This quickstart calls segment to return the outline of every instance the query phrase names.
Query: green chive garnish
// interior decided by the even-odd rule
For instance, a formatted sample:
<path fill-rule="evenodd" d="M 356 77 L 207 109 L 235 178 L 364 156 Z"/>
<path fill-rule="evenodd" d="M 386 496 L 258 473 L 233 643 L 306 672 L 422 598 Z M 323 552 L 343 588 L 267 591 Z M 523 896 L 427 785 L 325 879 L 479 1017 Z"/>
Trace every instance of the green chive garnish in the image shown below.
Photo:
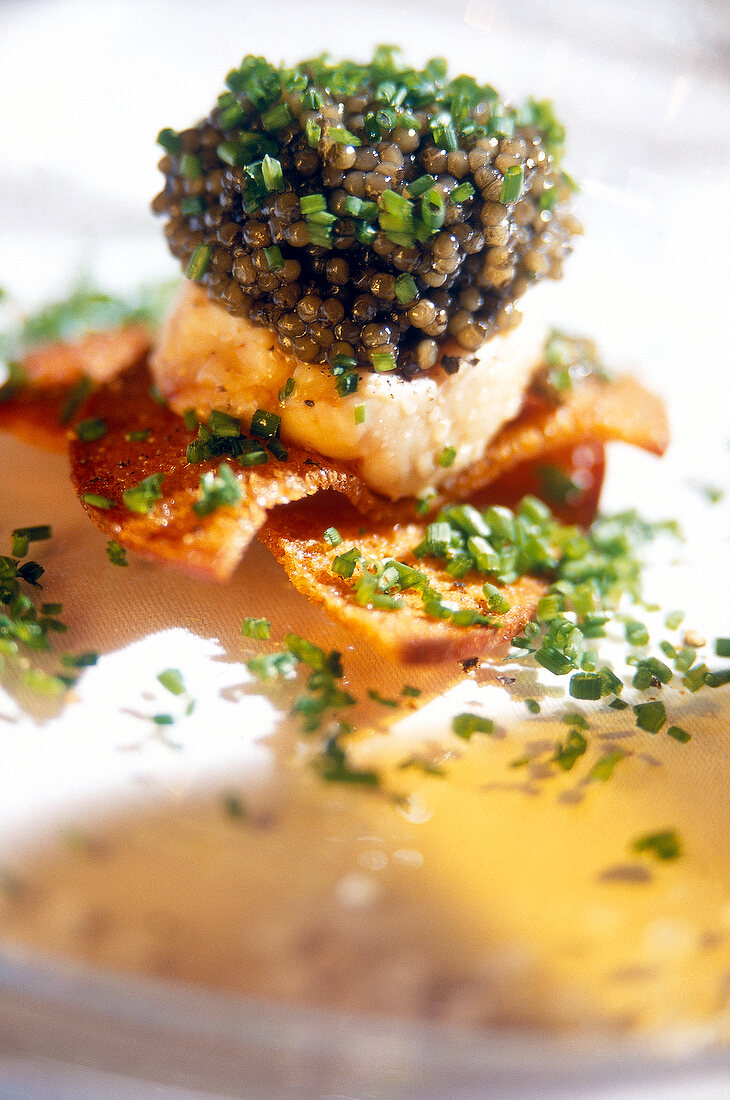
<path fill-rule="evenodd" d="M 102 438 L 106 435 L 108 430 L 106 424 L 102 418 L 97 417 L 81 421 L 76 425 L 76 433 L 79 440 L 86 442 L 90 442 L 98 440 Z"/>
<path fill-rule="evenodd" d="M 507 168 L 501 190 L 499 201 L 503 204 L 507 204 L 515 202 L 520 198 L 522 191 L 524 180 L 524 167 L 521 165 L 515 165 Z"/>
<path fill-rule="evenodd" d="M 194 250 L 188 263 L 185 274 L 188 279 L 194 281 L 198 281 L 203 278 L 210 262 L 213 251 L 212 245 L 198 244 Z"/>
<path fill-rule="evenodd" d="M 275 131 L 281 129 L 292 121 L 292 116 L 287 104 L 281 103 L 265 112 L 261 116 L 261 123 L 264 129 L 268 131 Z"/>
<path fill-rule="evenodd" d="M 302 215 L 306 216 L 322 211 L 326 211 L 327 207 L 327 202 L 325 196 L 320 193 L 300 197 L 300 208 Z M 356 200 L 359 202 L 362 200 Z"/>
<path fill-rule="evenodd" d="M 268 440 L 272 439 L 279 434 L 281 423 L 281 417 L 274 413 L 266 411 L 262 409 L 257 409 L 252 416 L 250 430 L 252 435 Z"/>
<path fill-rule="evenodd" d="M 282 168 L 280 161 L 276 158 L 266 154 L 262 160 L 262 173 L 264 184 L 268 192 L 282 192 L 285 188 L 285 183 Z"/>
<path fill-rule="evenodd" d="M 81 497 L 82 502 L 94 507 L 105 510 L 110 509 L 114 507 L 114 502 L 108 498 L 98 494 L 92 493 L 83 493 Z"/>
<path fill-rule="evenodd" d="M 633 851 L 638 854 L 649 853 L 662 860 L 673 860 L 679 858 L 682 850 L 680 841 L 675 831 L 671 830 L 665 830 L 647 834 L 633 841 L 631 846 Z"/>
<path fill-rule="evenodd" d="M 156 141 L 166 152 L 172 156 L 178 155 L 181 151 L 181 141 L 179 136 L 172 128 L 163 128 L 158 135 Z"/>
<path fill-rule="evenodd" d="M 241 635 L 254 638 L 261 640 L 267 640 L 270 636 L 271 630 L 270 623 L 267 619 L 263 618 L 246 617 L 243 621 L 241 628 Z"/>
<path fill-rule="evenodd" d="M 397 277 L 395 284 L 395 289 L 398 300 L 403 306 L 414 301 L 418 295 L 418 290 L 415 281 L 411 275 L 407 273 L 403 273 Z"/>
<path fill-rule="evenodd" d="M 269 270 L 274 271 L 281 270 L 284 266 L 284 262 L 280 248 L 277 246 L 272 246 L 263 248 L 264 255 L 266 259 Z"/>
<path fill-rule="evenodd" d="M 355 416 L 355 423 L 359 425 L 365 422 L 366 418 L 366 406 L 362 404 L 355 406 L 354 412 Z"/>
<path fill-rule="evenodd" d="M 468 741 L 475 732 L 481 732 L 490 735 L 494 733 L 494 724 L 492 720 L 472 713 L 466 712 L 455 716 L 452 721 L 452 730 L 458 736 Z"/>
<path fill-rule="evenodd" d="M 149 513 L 156 501 L 162 499 L 161 485 L 164 479 L 164 474 L 157 473 L 147 477 L 137 486 L 123 492 L 123 502 L 127 509 L 136 513 L 145 514 Z"/>
<path fill-rule="evenodd" d="M 689 742 L 691 739 L 691 734 L 681 727 L 672 724 L 666 731 L 668 736 L 683 744 Z"/>
<path fill-rule="evenodd" d="M 106 548 L 107 557 L 111 563 L 117 566 L 125 567 L 129 564 L 126 558 L 126 549 L 114 539 L 108 541 Z"/>
<path fill-rule="evenodd" d="M 730 658 L 730 638 L 724 637 L 718 637 L 715 642 L 715 652 L 718 657 L 726 658 Z"/>
<path fill-rule="evenodd" d="M 451 446 L 445 446 L 438 457 L 437 461 L 439 465 L 446 468 L 452 465 L 455 459 L 457 453 L 455 448 Z"/>
<path fill-rule="evenodd" d="M 376 372 L 381 373 L 389 372 L 397 369 L 397 363 L 393 352 L 371 352 L 371 360 L 373 368 Z"/>
<path fill-rule="evenodd" d="M 169 668 L 158 674 L 157 679 L 162 686 L 173 695 L 180 695 L 185 693 L 185 686 L 182 674 L 179 669 Z"/>
<path fill-rule="evenodd" d="M 184 153 L 180 160 L 180 173 L 185 179 L 196 180 L 200 178 L 202 174 L 202 165 L 200 159 L 196 154 L 190 153 Z"/>
<path fill-rule="evenodd" d="M 664 704 L 660 701 L 653 701 L 645 703 L 638 704 L 633 707 L 637 727 L 651 734 L 657 734 L 666 723 L 666 714 Z"/>
<path fill-rule="evenodd" d="M 597 700 L 601 698 L 602 692 L 602 680 L 600 675 L 595 673 L 582 672 L 576 673 L 571 677 L 569 685 L 569 692 L 572 697 L 584 700 Z"/>
<path fill-rule="evenodd" d="M 342 541 L 341 536 L 335 527 L 328 527 L 323 534 L 323 538 L 330 546 L 334 547 L 340 545 Z"/>

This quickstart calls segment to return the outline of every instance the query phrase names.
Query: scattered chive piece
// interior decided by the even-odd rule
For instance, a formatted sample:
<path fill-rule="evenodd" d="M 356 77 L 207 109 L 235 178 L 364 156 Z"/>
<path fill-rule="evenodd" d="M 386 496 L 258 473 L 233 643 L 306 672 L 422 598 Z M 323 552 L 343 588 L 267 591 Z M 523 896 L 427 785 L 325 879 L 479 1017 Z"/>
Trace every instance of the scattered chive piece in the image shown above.
<path fill-rule="evenodd" d="M 285 446 L 278 438 L 274 437 L 267 441 L 267 445 L 271 453 L 278 461 L 285 462 L 288 458 L 288 452 Z"/>
<path fill-rule="evenodd" d="M 475 193 L 475 190 L 472 184 L 466 181 L 460 184 L 450 193 L 449 198 L 453 203 L 461 203 L 473 197 Z"/>
<path fill-rule="evenodd" d="M 172 128 L 163 128 L 157 136 L 156 142 L 171 156 L 177 156 L 181 151 L 182 146 L 180 137 Z"/>
<path fill-rule="evenodd" d="M 585 716 L 578 712 L 567 712 L 561 716 L 561 722 L 574 728 L 583 730 L 587 730 L 589 727 L 588 721 L 586 720 Z"/>
<path fill-rule="evenodd" d="M 120 543 L 113 539 L 108 541 L 106 548 L 107 557 L 111 563 L 117 566 L 125 567 L 129 564 L 126 557 L 126 550 Z"/>
<path fill-rule="evenodd" d="M 535 714 L 540 713 L 541 708 L 539 702 L 533 698 L 529 698 L 524 700 L 525 705 L 531 714 Z"/>
<path fill-rule="evenodd" d="M 268 131 L 275 131 L 281 129 L 292 121 L 292 116 L 289 108 L 286 103 L 281 103 L 265 112 L 261 116 L 261 123 L 264 129 Z"/>
<path fill-rule="evenodd" d="M 246 808 L 240 797 L 231 793 L 222 796 L 222 807 L 225 814 L 230 818 L 238 820 L 245 820 L 247 816 Z"/>
<path fill-rule="evenodd" d="M 281 164 L 278 159 L 267 154 L 263 156 L 261 169 L 264 183 L 268 192 L 282 192 L 285 188 L 285 183 Z"/>
<path fill-rule="evenodd" d="M 639 854 L 646 853 L 651 854 L 662 860 L 675 860 L 681 855 L 681 844 L 675 830 L 664 830 L 655 833 L 647 834 L 633 841 L 631 846 L 633 851 Z"/>
<path fill-rule="evenodd" d="M 683 677 L 682 682 L 685 687 L 687 687 L 690 692 L 695 693 L 706 684 L 706 678 L 710 672 L 706 664 L 701 663 L 689 669 Z"/>
<path fill-rule="evenodd" d="M 364 423 L 366 419 L 366 407 L 363 403 L 359 405 L 355 406 L 354 412 L 355 418 L 355 423 L 360 424 Z"/>
<path fill-rule="evenodd" d="M 401 693 L 404 697 L 417 698 L 421 695 L 421 689 L 410 685 L 404 685 Z"/>
<path fill-rule="evenodd" d="M 61 662 L 65 667 L 76 668 L 90 667 L 97 664 L 99 655 L 96 651 L 88 651 L 76 655 L 70 654 L 63 654 L 61 657 Z"/>
<path fill-rule="evenodd" d="M 294 394 L 296 387 L 296 383 L 294 377 L 289 377 L 284 386 L 279 390 L 278 399 L 282 404 L 290 397 Z"/>
<path fill-rule="evenodd" d="M 158 726 L 166 726 L 174 724 L 174 718 L 171 714 L 162 713 L 151 716 L 151 720 Z"/>
<path fill-rule="evenodd" d="M 384 706 L 391 708 L 397 708 L 399 705 L 397 700 L 384 697 L 375 689 L 368 689 L 368 697 L 372 700 Z"/>
<path fill-rule="evenodd" d="M 345 128 L 338 126 L 328 126 L 326 132 L 329 138 L 339 144 L 351 145 L 358 148 L 361 144 L 360 139 Z"/>
<path fill-rule="evenodd" d="M 269 270 L 274 271 L 280 270 L 285 266 L 280 247 L 275 245 L 263 249 L 264 254 Z"/>
<path fill-rule="evenodd" d="M 730 658 L 730 638 L 724 637 L 718 637 L 715 642 L 715 652 L 718 657 Z"/>
<path fill-rule="evenodd" d="M 668 629 L 673 630 L 678 629 L 685 617 L 685 613 L 680 610 L 675 610 L 668 613 L 665 618 L 665 624 Z"/>
<path fill-rule="evenodd" d="M 452 730 L 458 736 L 468 741 L 475 732 L 481 732 L 490 735 L 494 733 L 494 724 L 492 720 L 488 718 L 481 717 L 472 713 L 465 712 L 455 716 L 452 721 Z"/>
<path fill-rule="evenodd" d="M 630 705 L 623 700 L 619 698 L 615 698 L 607 705 L 611 708 L 615 710 L 623 710 L 628 709 L 629 706 Z"/>
<path fill-rule="evenodd" d="M 201 243 L 197 245 L 192 254 L 185 272 L 186 278 L 193 281 L 198 281 L 202 279 L 207 269 L 211 259 L 213 251 L 212 246 Z"/>
<path fill-rule="evenodd" d="M 142 429 L 138 430 L 132 430 L 126 433 L 125 439 L 130 442 L 147 442 L 151 434 L 151 429 Z"/>
<path fill-rule="evenodd" d="M 311 119 L 308 119 L 306 123 L 306 136 L 308 145 L 313 148 L 316 148 L 321 138 L 322 132 L 320 126 Z"/>
<path fill-rule="evenodd" d="M 252 416 L 250 428 L 251 434 L 264 439 L 268 440 L 272 439 L 278 435 L 281 424 L 281 417 L 274 413 L 261 409 L 257 409 Z"/>
<path fill-rule="evenodd" d="M 446 468 L 452 465 L 456 456 L 456 449 L 451 446 L 445 446 L 442 451 L 437 460 L 439 465 Z"/>
<path fill-rule="evenodd" d="M 681 727 L 672 724 L 666 731 L 668 736 L 679 742 L 684 744 L 691 740 L 691 734 Z"/>
<path fill-rule="evenodd" d="M 597 700 L 601 698 L 602 694 L 602 680 L 600 674 L 589 672 L 580 672 L 571 676 L 569 684 L 569 692 L 572 697 L 584 700 Z"/>
<path fill-rule="evenodd" d="M 241 633 L 243 636 L 255 638 L 261 640 L 265 640 L 270 637 L 271 629 L 269 620 L 265 618 L 246 617 L 242 622 Z"/>
<path fill-rule="evenodd" d="M 177 696 L 185 693 L 185 686 L 180 669 L 168 668 L 159 673 L 157 677 L 158 682 L 168 691 L 172 694 Z"/>
<path fill-rule="evenodd" d="M 556 752 L 552 758 L 552 762 L 557 764 L 564 771 L 571 770 L 579 758 L 587 751 L 587 740 L 577 728 L 573 728 L 569 732 L 564 744 L 558 746 Z"/>
<path fill-rule="evenodd" d="M 259 449 L 247 451 L 238 456 L 237 460 L 240 466 L 247 467 L 262 465 L 268 463 L 268 456 L 263 447 Z"/>
<path fill-rule="evenodd" d="M 435 177 L 429 174 L 425 174 L 408 184 L 408 192 L 413 198 L 417 198 L 433 187 L 436 181 Z"/>
<path fill-rule="evenodd" d="M 225 462 L 220 464 L 216 474 L 211 471 L 205 471 L 200 480 L 200 494 L 197 500 L 193 503 L 192 508 L 195 514 L 202 517 L 210 514 L 222 506 L 233 506 L 239 503 L 242 497 L 242 491 L 237 478 L 231 467 Z"/>
<path fill-rule="evenodd" d="M 338 396 L 343 397 L 351 395 L 357 391 L 359 383 L 359 376 L 356 370 L 349 370 L 340 375 L 337 379 L 335 387 Z M 359 407 L 365 410 L 365 405 Z"/>
<path fill-rule="evenodd" d="M 27 554 L 30 542 L 41 541 L 51 538 L 52 534 L 52 528 L 48 525 L 37 525 L 28 527 L 14 529 L 11 533 L 12 545 L 12 553 L 14 557 L 22 558 Z"/>
<path fill-rule="evenodd" d="M 371 352 L 371 360 L 374 370 L 379 373 L 385 373 L 396 369 L 397 365 L 395 357 L 392 352 Z"/>
<path fill-rule="evenodd" d="M 22 671 L 21 678 L 25 686 L 36 694 L 49 697 L 58 697 L 66 692 L 69 685 L 60 677 L 51 675 L 38 668 L 29 668 Z"/>
<path fill-rule="evenodd" d="M 97 417 L 81 421 L 76 426 L 76 432 L 77 436 L 81 441 L 90 442 L 98 440 L 102 438 L 106 435 L 108 430 L 106 424 L 102 418 Z"/>
<path fill-rule="evenodd" d="M 524 181 L 524 167 L 521 165 L 514 165 L 507 168 L 501 190 L 499 202 L 505 204 L 516 202 L 521 195 Z"/>
<path fill-rule="evenodd" d="M 335 527 L 329 527 L 324 531 L 323 538 L 330 546 L 335 547 L 341 544 L 342 540 L 341 536 Z"/>
<path fill-rule="evenodd" d="M 206 210 L 206 203 L 203 196 L 196 195 L 192 196 L 186 196 L 181 199 L 180 204 L 181 213 L 188 216 L 203 215 Z"/>
<path fill-rule="evenodd" d="M 649 634 L 645 625 L 638 621 L 632 620 L 625 623 L 625 635 L 626 639 L 631 645 L 640 646 L 648 644 L 649 640 Z"/>
<path fill-rule="evenodd" d="M 355 566 L 360 558 L 360 552 L 354 547 L 349 550 L 335 557 L 332 564 L 332 570 L 335 574 L 347 579 L 352 577 L 354 572 Z"/>
<path fill-rule="evenodd" d="M 201 161 L 198 155 L 191 153 L 183 153 L 180 162 L 180 173 L 185 179 L 196 180 L 200 178 L 202 174 L 202 166 Z"/>
<path fill-rule="evenodd" d="M 149 513 L 156 501 L 162 499 L 161 485 L 164 479 L 164 474 L 157 473 L 147 477 L 135 487 L 124 491 L 123 496 L 123 502 L 127 509 L 136 513 L 145 514 Z"/>
<path fill-rule="evenodd" d="M 708 687 L 715 688 L 723 686 L 730 683 L 730 669 L 715 672 L 709 671 L 705 677 L 705 683 Z"/>
<path fill-rule="evenodd" d="M 106 510 L 110 509 L 114 507 L 114 502 L 107 498 L 101 495 L 93 493 L 86 493 L 81 496 L 82 502 L 94 507 Z"/>
<path fill-rule="evenodd" d="M 327 209 L 327 204 L 325 196 L 320 193 L 300 197 L 300 208 L 302 215 L 307 216 Z"/>
<path fill-rule="evenodd" d="M 636 717 L 636 723 L 637 727 L 652 734 L 658 733 L 666 723 L 666 714 L 664 703 L 660 701 L 653 701 L 634 705 L 633 710 Z"/>
<path fill-rule="evenodd" d="M 588 778 L 596 781 L 605 782 L 610 779 L 616 766 L 627 755 L 624 751 L 617 749 L 610 753 L 604 755 L 596 762 L 588 774 Z"/>
<path fill-rule="evenodd" d="M 414 301 L 418 295 L 418 290 L 414 278 L 409 274 L 405 272 L 397 277 L 395 283 L 395 290 L 398 301 L 403 305 L 408 304 Z"/>

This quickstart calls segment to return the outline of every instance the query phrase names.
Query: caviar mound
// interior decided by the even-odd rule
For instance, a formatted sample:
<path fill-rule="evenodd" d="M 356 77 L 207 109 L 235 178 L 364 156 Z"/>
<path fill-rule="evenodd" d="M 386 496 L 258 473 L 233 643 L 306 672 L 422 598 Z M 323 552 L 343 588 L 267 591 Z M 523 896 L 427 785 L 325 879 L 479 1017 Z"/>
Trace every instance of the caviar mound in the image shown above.
<path fill-rule="evenodd" d="M 162 130 L 164 188 L 152 203 L 154 212 L 165 215 L 168 245 L 190 278 L 202 283 L 210 297 L 230 311 L 274 331 L 283 349 L 305 362 L 325 362 L 338 373 L 350 369 L 397 370 L 406 377 L 435 366 L 446 341 L 465 355 L 520 321 L 515 304 L 531 283 L 544 277 L 558 278 L 578 225 L 569 208 L 573 182 L 558 168 L 564 134 L 548 103 L 531 100 L 519 110 L 502 104 L 494 89 L 463 75 L 447 81 L 445 62 L 434 58 L 423 71 L 399 66 L 392 48 L 380 47 L 369 65 L 331 64 L 323 57 L 278 70 L 261 58 L 248 57 L 227 76 L 227 90 L 207 118 L 186 131 Z"/>

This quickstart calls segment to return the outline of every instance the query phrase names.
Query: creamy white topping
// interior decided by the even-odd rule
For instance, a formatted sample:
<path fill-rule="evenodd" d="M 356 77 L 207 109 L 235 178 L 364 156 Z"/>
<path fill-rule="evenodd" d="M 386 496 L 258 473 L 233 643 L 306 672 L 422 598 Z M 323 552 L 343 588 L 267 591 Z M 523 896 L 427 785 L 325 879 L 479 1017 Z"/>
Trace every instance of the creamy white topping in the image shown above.
<path fill-rule="evenodd" d="M 245 428 L 258 407 L 281 415 L 281 439 L 352 465 L 369 487 L 393 499 L 421 495 L 451 475 L 469 466 L 504 424 L 517 414 L 529 379 L 541 357 L 545 334 L 543 325 L 523 322 L 512 332 L 492 338 L 452 376 L 438 369 L 407 381 L 395 375 L 362 372 L 357 393 L 339 398 L 328 366 L 304 363 L 282 352 L 273 333 L 215 305 L 198 286 L 186 282 L 163 328 L 151 363 L 156 383 L 177 413 L 193 407 L 202 418 L 216 408 L 241 418 Z M 282 403 L 278 395 L 289 377 L 295 379 L 295 392 Z M 447 448 L 456 452 L 448 466 L 439 462 Z M 364 421 L 356 423 L 355 407 L 364 405 Z"/>

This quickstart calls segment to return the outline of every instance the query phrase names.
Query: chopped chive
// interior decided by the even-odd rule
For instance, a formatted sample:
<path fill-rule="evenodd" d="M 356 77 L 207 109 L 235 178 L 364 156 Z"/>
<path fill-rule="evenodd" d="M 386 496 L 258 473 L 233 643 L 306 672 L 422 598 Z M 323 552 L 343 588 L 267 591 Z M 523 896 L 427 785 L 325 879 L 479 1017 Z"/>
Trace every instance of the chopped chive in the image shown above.
<path fill-rule="evenodd" d="M 452 721 L 452 730 L 458 736 L 468 741 L 475 732 L 482 732 L 489 735 L 494 734 L 494 724 L 491 719 L 479 716 L 475 714 L 466 712 L 455 716 Z"/>
<path fill-rule="evenodd" d="M 108 498 L 98 494 L 92 493 L 84 493 L 81 497 L 82 502 L 94 507 L 105 510 L 110 509 L 114 507 L 114 502 Z"/>
<path fill-rule="evenodd" d="M 405 305 L 414 301 L 418 295 L 418 290 L 415 281 L 411 275 L 404 272 L 396 278 L 395 285 L 396 296 L 401 304 Z"/>
<path fill-rule="evenodd" d="M 668 629 L 673 630 L 677 629 L 683 621 L 685 616 L 684 612 L 680 610 L 675 610 L 668 613 L 665 618 L 665 624 Z"/>
<path fill-rule="evenodd" d="M 189 216 L 203 215 L 206 211 L 206 202 L 203 196 L 196 195 L 194 196 L 186 196 L 181 199 L 180 206 L 182 214 Z"/>
<path fill-rule="evenodd" d="M 322 193 L 310 194 L 312 195 L 303 196 L 299 199 L 301 212 L 304 216 L 327 210 L 327 202 L 325 197 Z"/>
<path fill-rule="evenodd" d="M 318 124 L 311 119 L 308 119 L 306 123 L 306 130 L 305 128 L 307 142 L 310 147 L 316 148 L 321 138 L 322 133 L 321 128 Z"/>
<path fill-rule="evenodd" d="M 356 564 L 360 558 L 360 552 L 354 547 L 349 550 L 335 557 L 332 563 L 332 572 L 344 578 L 352 578 Z"/>
<path fill-rule="evenodd" d="M 279 402 L 283 404 L 290 397 L 294 394 L 296 387 L 296 383 L 294 377 L 289 377 L 284 386 L 279 390 L 278 397 Z"/>
<path fill-rule="evenodd" d="M 79 440 L 86 442 L 90 442 L 98 440 L 102 438 L 106 435 L 108 430 L 106 424 L 102 418 L 97 417 L 81 421 L 76 426 L 76 433 Z"/>
<path fill-rule="evenodd" d="M 354 412 L 355 416 L 355 423 L 359 425 L 364 423 L 366 419 L 366 407 L 363 403 L 359 405 L 355 406 Z"/>
<path fill-rule="evenodd" d="M 15 529 L 10 533 L 13 539 L 17 538 L 25 540 L 28 544 L 38 541 L 44 541 L 52 537 L 52 529 L 50 525 L 36 525 Z M 22 557 L 25 554 L 15 554 L 14 556 Z"/>
<path fill-rule="evenodd" d="M 198 244 L 194 250 L 188 263 L 185 274 L 188 279 L 194 281 L 198 281 L 203 278 L 210 262 L 213 251 L 212 245 Z"/>
<path fill-rule="evenodd" d="M 433 233 L 440 229 L 444 222 L 446 214 L 446 206 L 442 193 L 435 188 L 431 188 L 422 195 L 421 200 L 421 218 L 426 228 L 429 232 Z"/>
<path fill-rule="evenodd" d="M 397 369 L 397 363 L 393 352 L 371 352 L 370 356 L 372 365 L 375 371 L 379 373 L 385 373 Z"/>
<path fill-rule="evenodd" d="M 435 177 L 429 174 L 425 174 L 408 184 L 408 192 L 413 198 L 417 198 L 433 187 L 436 181 Z"/>
<path fill-rule="evenodd" d="M 351 145 L 357 147 L 361 145 L 360 139 L 344 127 L 336 126 L 328 126 L 326 132 L 328 137 L 332 140 L 340 144 Z"/>
<path fill-rule="evenodd" d="M 556 675 L 564 675 L 575 668 L 575 662 L 569 657 L 552 647 L 546 646 L 542 646 L 534 652 L 535 659 L 544 667 L 549 671 Z M 515 638 L 512 644 L 516 644 Z"/>
<path fill-rule="evenodd" d="M 112 539 L 107 542 L 106 550 L 107 556 L 110 562 L 116 566 L 125 567 L 129 564 L 126 557 L 126 550 L 120 543 Z"/>
<path fill-rule="evenodd" d="M 457 204 L 461 203 L 473 197 L 475 193 L 475 190 L 472 184 L 467 181 L 465 181 L 452 190 L 449 196 L 450 201 Z"/>
<path fill-rule="evenodd" d="M 191 180 L 198 180 L 202 175 L 202 166 L 200 158 L 197 154 L 189 153 L 183 153 L 180 162 L 179 170 L 182 177 Z"/>
<path fill-rule="evenodd" d="M 524 167 L 521 165 L 514 165 L 507 168 L 504 177 L 499 200 L 503 204 L 515 203 L 521 197 L 524 180 Z"/>
<path fill-rule="evenodd" d="M 453 464 L 457 453 L 455 448 L 452 446 L 445 446 L 437 459 L 438 464 L 442 467 L 447 468 Z"/>
<path fill-rule="evenodd" d="M 285 183 L 281 164 L 278 159 L 265 153 L 262 160 L 262 172 L 264 184 L 268 192 L 282 192 L 285 188 Z"/>
<path fill-rule="evenodd" d="M 267 446 L 272 455 L 280 462 L 284 462 L 288 460 L 288 451 L 279 438 L 273 437 L 267 441 Z"/>
<path fill-rule="evenodd" d="M 668 736 L 679 742 L 684 744 L 691 740 L 691 734 L 681 727 L 672 724 L 666 731 Z"/>
<path fill-rule="evenodd" d="M 156 501 L 162 499 L 161 485 L 164 479 L 164 474 L 157 473 L 147 477 L 135 487 L 123 491 L 123 502 L 127 509 L 136 513 L 145 514 L 149 513 Z"/>
<path fill-rule="evenodd" d="M 619 698 L 614 698 L 608 705 L 611 709 L 618 710 L 623 710 L 628 709 L 629 705 L 624 700 Z"/>
<path fill-rule="evenodd" d="M 168 691 L 175 696 L 184 694 L 186 689 L 181 671 L 174 668 L 167 668 L 157 675 L 157 681 Z"/>
<path fill-rule="evenodd" d="M 151 715 L 152 722 L 159 726 L 166 726 L 174 724 L 175 719 L 172 715 L 164 713 Z"/>
<path fill-rule="evenodd" d="M 660 701 L 654 701 L 645 703 L 634 705 L 633 710 L 636 717 L 636 723 L 637 727 L 652 734 L 657 734 L 666 723 L 666 714 L 664 704 Z"/>
<path fill-rule="evenodd" d="M 88 651 L 78 654 L 63 654 L 61 657 L 61 662 L 65 667 L 74 668 L 92 667 L 97 664 L 100 655 L 94 651 Z"/>
<path fill-rule="evenodd" d="M 533 698 L 529 698 L 524 700 L 525 705 L 528 710 L 531 714 L 536 714 L 540 713 L 541 708 L 539 702 Z"/>
<path fill-rule="evenodd" d="M 220 126 L 223 131 L 227 131 L 232 130 L 237 127 L 243 122 L 245 117 L 243 109 L 238 102 L 234 101 L 227 104 L 219 109 L 218 119 Z"/>
<path fill-rule="evenodd" d="M 166 152 L 172 156 L 178 155 L 181 151 L 182 146 L 180 137 L 172 128 L 164 128 L 158 133 L 156 141 Z"/>
<path fill-rule="evenodd" d="M 131 430 L 125 434 L 125 439 L 130 442 L 147 442 L 151 434 L 152 434 L 151 429 L 141 429 L 139 430 Z"/>
<path fill-rule="evenodd" d="M 249 467 L 266 464 L 268 463 L 268 455 L 262 447 L 258 449 L 247 451 L 238 456 L 237 460 L 240 466 L 245 467 Z"/>
<path fill-rule="evenodd" d="M 149 386 L 148 392 L 149 396 L 154 402 L 162 407 L 167 407 L 167 402 L 166 398 L 157 385 L 154 384 Z"/>
<path fill-rule="evenodd" d="M 719 671 L 709 671 L 705 677 L 705 683 L 708 687 L 715 688 L 724 686 L 730 682 L 730 669 L 726 669 Z"/>
<path fill-rule="evenodd" d="M 597 700 L 601 698 L 602 692 L 602 680 L 599 674 L 587 672 L 575 673 L 571 678 L 569 684 L 569 692 L 572 697 L 584 700 Z"/>
<path fill-rule="evenodd" d="M 682 682 L 685 687 L 687 687 L 690 692 L 694 693 L 701 689 L 706 683 L 706 678 L 711 673 L 706 664 L 701 663 L 689 669 L 683 677 Z"/>
<path fill-rule="evenodd" d="M 724 637 L 718 637 L 715 642 L 715 652 L 718 657 L 730 658 L 730 638 Z"/>
<path fill-rule="evenodd" d="M 404 685 L 400 694 L 405 697 L 416 698 L 420 697 L 421 693 L 421 689 L 410 685 Z"/>
<path fill-rule="evenodd" d="M 286 103 L 281 103 L 261 114 L 261 123 L 264 129 L 271 132 L 281 129 L 289 124 L 292 120 L 291 111 Z"/>
<path fill-rule="evenodd" d="M 263 439 L 269 440 L 278 435 L 281 424 L 281 417 L 274 413 L 261 409 L 257 409 L 252 416 L 250 428 L 251 434 Z"/>
<path fill-rule="evenodd" d="M 596 781 L 605 782 L 610 779 L 617 764 L 625 758 L 626 754 L 623 750 L 617 749 L 601 757 L 594 765 L 588 775 L 588 779 Z"/>
<path fill-rule="evenodd" d="M 675 831 L 671 830 L 664 830 L 659 832 L 644 835 L 631 843 L 632 850 L 638 854 L 648 853 L 662 860 L 673 860 L 679 858 L 682 850 L 680 841 Z"/>
<path fill-rule="evenodd" d="M 264 254 L 268 267 L 269 271 L 275 271 L 283 269 L 284 263 L 280 247 L 275 245 L 263 249 Z"/>
<path fill-rule="evenodd" d="M 566 712 L 560 719 L 562 723 L 572 726 L 577 729 L 586 730 L 589 728 L 588 722 L 584 715 L 578 712 Z"/>
<path fill-rule="evenodd" d="M 563 744 L 559 744 L 551 760 L 555 763 L 564 771 L 570 771 L 577 761 L 587 750 L 587 740 L 577 728 L 572 728 Z"/>
<path fill-rule="evenodd" d="M 384 706 L 394 709 L 399 706 L 397 700 L 384 697 L 375 689 L 368 689 L 368 697 L 372 700 Z"/>
<path fill-rule="evenodd" d="M 343 397 L 347 396 L 356 392 L 359 384 L 359 376 L 356 370 L 351 370 L 344 373 L 338 377 L 335 386 L 338 396 Z M 364 409 L 366 406 L 359 406 Z"/>
<path fill-rule="evenodd" d="M 323 538 L 330 546 L 335 547 L 341 544 L 342 540 L 341 536 L 335 527 L 328 527 L 323 534 Z"/>
<path fill-rule="evenodd" d="M 220 463 L 216 474 L 211 471 L 204 472 L 200 480 L 200 490 L 198 499 L 193 503 L 192 508 L 196 515 L 203 517 L 208 515 L 223 506 L 234 506 L 239 503 L 242 497 L 242 491 L 237 478 L 231 467 L 226 463 Z"/>
<path fill-rule="evenodd" d="M 649 641 L 649 632 L 644 624 L 635 620 L 631 620 L 625 624 L 625 636 L 630 645 L 640 646 L 647 645 Z"/>
<path fill-rule="evenodd" d="M 242 622 L 241 635 L 254 638 L 261 640 L 265 640 L 270 637 L 271 629 L 269 620 L 265 618 L 246 617 Z"/>

